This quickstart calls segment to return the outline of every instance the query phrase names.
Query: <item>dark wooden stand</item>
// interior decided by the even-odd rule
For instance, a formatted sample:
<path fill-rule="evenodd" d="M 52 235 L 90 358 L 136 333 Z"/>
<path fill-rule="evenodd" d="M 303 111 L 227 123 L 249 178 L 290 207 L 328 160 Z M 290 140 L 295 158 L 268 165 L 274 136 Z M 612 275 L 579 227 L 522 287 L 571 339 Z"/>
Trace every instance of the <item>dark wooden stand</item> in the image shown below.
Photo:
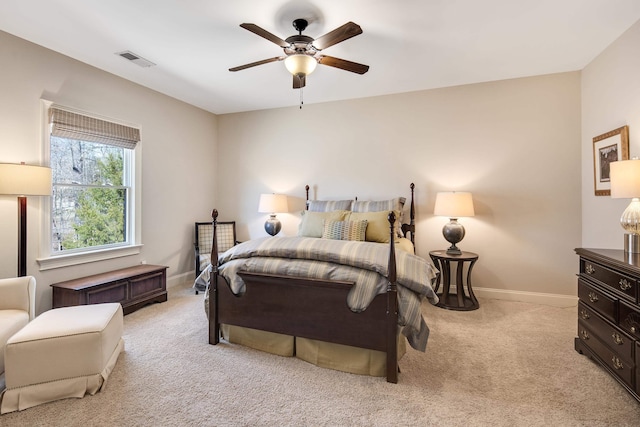
<path fill-rule="evenodd" d="M 640 402 L 640 283 L 640 254 L 630 254 L 620 250 L 579 248 L 575 251 L 580 257 L 580 264 L 578 280 L 578 335 L 575 339 L 575 350 L 594 360 L 624 387 L 634 398 Z"/>
<path fill-rule="evenodd" d="M 145 264 L 57 283 L 50 285 L 53 289 L 53 308 L 79 305 L 118 302 L 122 305 L 124 314 L 128 314 L 147 304 L 167 301 L 166 280 L 166 266 L 150 265 Z"/>
<path fill-rule="evenodd" d="M 470 252 L 463 252 L 459 255 L 453 255 L 447 254 L 446 250 L 440 250 L 436 251 L 431 251 L 429 254 L 433 262 L 441 273 L 441 279 L 443 287 L 442 293 L 438 295 L 440 300 L 437 306 L 448 309 L 454 310 L 465 311 L 474 310 L 479 308 L 479 304 L 472 290 L 471 277 L 472 268 L 478 258 L 477 254 Z M 451 262 L 457 263 L 456 274 L 456 293 L 450 293 L 451 277 Z M 466 276 L 464 274 L 465 263 L 469 263 Z M 441 282 L 436 283 L 435 291 L 437 292 Z M 465 287 L 467 292 L 465 294 Z"/>

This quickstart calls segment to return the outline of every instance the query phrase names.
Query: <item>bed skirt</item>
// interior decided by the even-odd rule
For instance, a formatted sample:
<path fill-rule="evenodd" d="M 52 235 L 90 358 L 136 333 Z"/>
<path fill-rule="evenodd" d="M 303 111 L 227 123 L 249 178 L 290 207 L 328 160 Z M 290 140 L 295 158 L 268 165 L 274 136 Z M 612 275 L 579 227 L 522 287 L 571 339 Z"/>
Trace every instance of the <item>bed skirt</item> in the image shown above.
<path fill-rule="evenodd" d="M 320 367 L 356 374 L 380 377 L 386 377 L 386 353 L 379 351 L 332 343 L 316 340 L 291 336 L 230 325 L 221 325 L 223 336 L 228 342 L 242 345 L 255 349 L 282 356 L 293 356 Z M 406 353 L 406 340 L 402 334 L 398 334 L 398 361 Z"/>

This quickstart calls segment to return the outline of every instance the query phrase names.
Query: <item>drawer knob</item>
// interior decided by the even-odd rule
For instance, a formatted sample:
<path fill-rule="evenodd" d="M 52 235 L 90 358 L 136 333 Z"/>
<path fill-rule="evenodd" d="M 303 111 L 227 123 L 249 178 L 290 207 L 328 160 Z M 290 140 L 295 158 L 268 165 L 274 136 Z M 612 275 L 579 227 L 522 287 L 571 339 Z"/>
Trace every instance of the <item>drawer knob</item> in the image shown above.
<path fill-rule="evenodd" d="M 598 301 L 598 297 L 596 293 L 592 292 L 589 292 L 588 297 L 590 302 L 593 303 L 597 302 Z"/>
<path fill-rule="evenodd" d="M 592 264 L 587 264 L 586 263 L 585 268 L 586 273 L 591 275 L 592 274 L 595 272 L 595 266 L 594 268 Z"/>
<path fill-rule="evenodd" d="M 623 339 L 618 333 L 614 331 L 612 334 L 612 337 L 615 344 L 620 345 L 624 344 L 624 340 Z"/>
<path fill-rule="evenodd" d="M 623 364 L 618 357 L 614 356 L 612 357 L 612 361 L 613 367 L 617 370 L 625 369 Z"/>
<path fill-rule="evenodd" d="M 622 278 L 624 279 L 620 279 L 619 283 L 620 287 L 621 290 L 625 291 L 631 288 L 632 286 L 630 282 L 626 279 Z"/>
<path fill-rule="evenodd" d="M 583 340 L 587 340 L 591 337 L 589 337 L 589 333 L 585 330 L 584 329 L 580 331 L 580 335 Z"/>
<path fill-rule="evenodd" d="M 590 316 L 588 312 L 584 309 L 581 309 L 580 312 L 580 317 L 584 320 L 586 320 L 590 318 Z"/>

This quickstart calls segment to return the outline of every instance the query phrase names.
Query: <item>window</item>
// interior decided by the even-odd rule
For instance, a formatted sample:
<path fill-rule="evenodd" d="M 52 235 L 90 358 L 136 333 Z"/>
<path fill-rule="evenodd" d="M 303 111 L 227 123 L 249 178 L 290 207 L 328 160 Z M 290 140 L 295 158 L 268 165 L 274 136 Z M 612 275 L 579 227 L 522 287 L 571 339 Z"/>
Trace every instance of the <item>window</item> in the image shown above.
<path fill-rule="evenodd" d="M 109 253 L 120 257 L 119 249 L 139 246 L 139 233 L 136 233 L 137 211 L 135 193 L 136 187 L 136 153 L 139 140 L 139 129 L 110 121 L 86 115 L 55 105 L 49 105 L 47 117 L 48 125 L 47 136 L 53 188 L 48 218 L 45 224 L 46 235 L 43 239 L 44 257 L 38 260 L 42 269 L 110 258 Z M 67 260 L 60 266 L 50 259 L 63 256 Z M 78 254 L 78 260 L 68 260 Z M 82 255 L 88 253 L 93 254 L 91 258 Z"/>
<path fill-rule="evenodd" d="M 52 254 L 67 251 L 128 243 L 129 232 L 128 203 L 131 187 L 129 177 L 131 150 L 99 143 L 51 136 L 50 145 L 53 190 L 51 202 L 51 230 Z"/>

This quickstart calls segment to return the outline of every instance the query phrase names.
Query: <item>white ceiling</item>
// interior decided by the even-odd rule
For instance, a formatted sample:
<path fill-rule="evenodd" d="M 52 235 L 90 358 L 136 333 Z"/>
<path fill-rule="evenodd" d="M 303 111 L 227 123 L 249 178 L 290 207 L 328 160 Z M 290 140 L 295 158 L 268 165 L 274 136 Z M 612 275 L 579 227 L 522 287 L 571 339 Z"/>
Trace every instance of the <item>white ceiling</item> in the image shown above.
<path fill-rule="evenodd" d="M 290 23 L 296 18 L 306 18 L 312 22 L 303 34 L 316 38 L 350 21 L 360 24 L 364 33 L 326 49 L 324 54 L 369 65 L 369 73 L 361 75 L 321 65 L 309 76 L 303 93 L 305 104 L 357 98 L 551 73 L 580 70 L 640 18 L 640 0 L 315 0 L 223 0 L 0 0 L 0 29 L 12 34 L 217 114 L 299 105 L 299 90 L 292 90 L 292 78 L 280 61 L 232 73 L 228 68 L 281 55 L 283 51 L 278 46 L 240 27 L 240 23 L 253 23 L 282 38 L 297 34 Z M 149 68 L 138 67 L 114 53 L 129 50 L 157 64 Z"/>

